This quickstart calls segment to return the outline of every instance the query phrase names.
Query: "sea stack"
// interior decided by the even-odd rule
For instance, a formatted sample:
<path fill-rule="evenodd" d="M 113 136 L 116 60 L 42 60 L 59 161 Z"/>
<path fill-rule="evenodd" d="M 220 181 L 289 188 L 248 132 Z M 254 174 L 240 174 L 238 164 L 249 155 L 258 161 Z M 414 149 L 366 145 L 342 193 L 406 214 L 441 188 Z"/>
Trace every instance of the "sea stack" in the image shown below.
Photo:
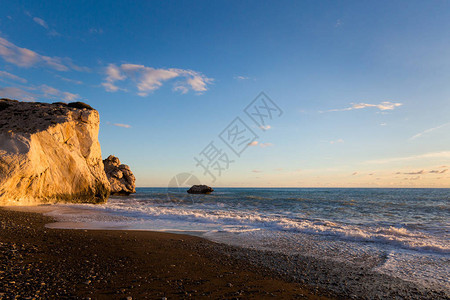
<path fill-rule="evenodd" d="M 1 98 L 0 103 L 0 205 L 33 205 L 47 203 L 67 202 L 76 203 L 101 203 L 106 201 L 110 192 L 110 185 L 105 173 L 101 155 L 101 148 L 98 140 L 99 124 L 99 113 L 88 105 L 80 102 L 68 104 L 58 103 L 53 104 L 33 102 L 22 102 Z"/>
<path fill-rule="evenodd" d="M 111 154 L 108 158 L 103 161 L 104 166 L 106 175 L 110 183 L 111 187 L 111 195 L 121 195 L 125 196 L 136 192 L 135 187 L 135 178 L 128 165 L 121 164 L 120 159 L 112 155 Z"/>
<path fill-rule="evenodd" d="M 214 191 L 212 188 L 206 185 L 193 185 L 187 192 L 187 193 L 192 194 L 209 194 Z"/>

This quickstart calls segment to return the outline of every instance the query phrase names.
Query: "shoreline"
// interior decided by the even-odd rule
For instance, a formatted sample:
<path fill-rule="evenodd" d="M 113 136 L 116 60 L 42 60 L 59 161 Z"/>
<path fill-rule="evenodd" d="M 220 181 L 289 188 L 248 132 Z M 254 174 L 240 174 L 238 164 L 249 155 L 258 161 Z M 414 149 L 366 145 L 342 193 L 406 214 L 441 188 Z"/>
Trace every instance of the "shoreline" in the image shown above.
<path fill-rule="evenodd" d="M 14 207 L 0 208 L 0 299 L 13 299 L 16 295 L 20 298 L 97 299 L 161 299 L 166 296 L 168 299 L 193 298 L 258 299 L 279 297 L 297 299 L 335 299 L 339 297 L 323 289 L 315 289 L 305 284 L 300 284 L 287 281 L 268 269 L 248 264 L 244 260 L 225 253 L 238 249 L 209 241 L 202 238 L 187 235 L 147 231 L 49 229 L 44 226 L 54 220 L 39 213 L 14 211 Z"/>
<path fill-rule="evenodd" d="M 49 251 L 61 254 L 66 253 L 68 246 L 70 259 L 77 259 L 90 262 L 94 259 L 94 278 L 82 274 L 76 275 L 80 278 L 77 288 L 81 294 L 70 294 L 76 298 L 90 297 L 96 299 L 108 298 L 123 299 L 127 297 L 159 299 L 163 297 L 172 298 L 200 298 L 255 299 L 276 297 L 305 299 L 394 298 L 423 299 L 446 299 L 450 295 L 445 291 L 435 290 L 373 271 L 382 261 L 371 261 L 366 267 L 301 255 L 288 255 L 269 251 L 244 248 L 214 242 L 201 237 L 177 233 L 150 231 L 107 229 L 109 230 L 58 229 L 48 228 L 44 225 L 57 221 L 53 218 L 45 216 L 40 212 L 19 212 L 17 207 L 0 208 L 1 231 L 0 238 L 2 242 L 9 233 L 10 242 L 24 245 L 22 234 L 31 237 L 25 241 L 29 244 L 39 244 L 38 248 L 48 248 L 48 244 L 56 246 Z M 28 255 L 27 260 L 42 260 L 42 255 Z M 65 269 L 73 269 L 72 262 L 64 261 Z M 56 262 L 46 258 L 46 266 L 53 266 Z M 86 269 L 83 263 L 75 262 L 76 267 Z M 122 273 L 127 261 L 127 272 Z M 5 220 L 9 222 L 9 226 L 4 226 Z M 3 292 L 0 288 L 0 300 Z M 19 227 L 21 234 L 16 234 Z M 109 271 L 104 274 L 104 269 Z M 4 276 L 0 271 L 0 277 Z"/>

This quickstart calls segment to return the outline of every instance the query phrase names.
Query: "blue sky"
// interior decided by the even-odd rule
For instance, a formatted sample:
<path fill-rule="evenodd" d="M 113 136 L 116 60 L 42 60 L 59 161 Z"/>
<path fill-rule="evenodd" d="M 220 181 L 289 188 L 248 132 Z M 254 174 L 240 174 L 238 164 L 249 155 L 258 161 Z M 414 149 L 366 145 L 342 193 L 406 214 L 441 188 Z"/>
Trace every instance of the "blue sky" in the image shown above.
<path fill-rule="evenodd" d="M 0 1 L 0 96 L 30 101 L 84 101 L 99 110 L 101 117 L 100 138 L 103 156 L 116 155 L 134 170 L 138 186 L 166 186 L 172 177 L 183 172 L 193 173 L 202 182 L 215 186 L 450 187 L 450 84 L 450 3 L 445 1 L 185 1 L 35 1 Z M 259 137 L 247 146 L 239 157 L 218 136 L 237 116 Z M 262 129 L 243 111 L 262 91 L 284 112 L 266 120 L 269 127 Z M 210 142 L 233 162 L 219 175 L 212 160 L 209 168 L 215 179 L 196 164 L 194 157 L 201 158 Z"/>

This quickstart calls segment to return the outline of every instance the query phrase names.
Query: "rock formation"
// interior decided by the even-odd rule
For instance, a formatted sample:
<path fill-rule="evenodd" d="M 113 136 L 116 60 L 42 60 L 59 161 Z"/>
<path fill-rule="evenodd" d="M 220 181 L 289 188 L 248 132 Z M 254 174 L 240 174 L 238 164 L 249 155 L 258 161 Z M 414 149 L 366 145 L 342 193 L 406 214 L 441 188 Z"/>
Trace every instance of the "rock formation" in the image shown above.
<path fill-rule="evenodd" d="M 0 99 L 0 205 L 29 205 L 45 203 L 68 202 L 79 202 L 98 203 L 105 202 L 109 195 L 110 185 L 105 173 L 98 139 L 99 123 L 99 113 L 87 105 L 78 104 L 23 102 L 6 99 Z"/>
<path fill-rule="evenodd" d="M 212 188 L 206 185 L 193 185 L 187 192 L 187 193 L 192 194 L 209 194 L 214 191 Z"/>
<path fill-rule="evenodd" d="M 135 178 L 128 165 L 121 164 L 119 159 L 111 154 L 107 159 L 103 160 L 106 175 L 110 183 L 111 187 L 111 195 L 128 195 L 135 192 Z"/>

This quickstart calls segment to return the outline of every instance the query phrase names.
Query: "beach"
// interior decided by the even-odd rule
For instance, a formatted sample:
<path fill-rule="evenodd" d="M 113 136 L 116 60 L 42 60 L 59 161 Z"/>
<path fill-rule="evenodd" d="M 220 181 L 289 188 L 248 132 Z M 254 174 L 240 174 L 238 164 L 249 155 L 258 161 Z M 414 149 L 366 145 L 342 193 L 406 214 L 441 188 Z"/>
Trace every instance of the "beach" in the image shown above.
<path fill-rule="evenodd" d="M 371 268 L 300 255 L 287 255 L 275 252 L 248 249 L 212 242 L 197 236 L 159 232 L 127 230 L 94 230 L 52 229 L 44 226 L 55 221 L 51 218 L 34 212 L 15 211 L 3 208 L 0 212 L 0 283 L 0 299 L 24 298 L 93 299 L 162 299 L 204 298 L 223 299 L 367 299 L 371 298 L 444 299 L 449 296 L 442 292 L 418 287 L 414 283 L 371 271 Z M 372 266 L 380 262 L 373 261 L 366 264 Z"/>
<path fill-rule="evenodd" d="M 52 218 L 46 217 L 41 214 L 0 209 L 0 299 L 39 299 L 126 299 L 130 296 L 134 299 L 178 299 L 183 298 L 244 299 L 260 299 L 281 297 L 287 299 L 332 299 L 337 296 L 324 290 L 288 281 L 269 269 L 252 265 L 237 255 L 238 250 L 193 236 L 147 231 L 93 230 L 65 230 L 45 228 L 45 224 L 53 222 Z"/>

